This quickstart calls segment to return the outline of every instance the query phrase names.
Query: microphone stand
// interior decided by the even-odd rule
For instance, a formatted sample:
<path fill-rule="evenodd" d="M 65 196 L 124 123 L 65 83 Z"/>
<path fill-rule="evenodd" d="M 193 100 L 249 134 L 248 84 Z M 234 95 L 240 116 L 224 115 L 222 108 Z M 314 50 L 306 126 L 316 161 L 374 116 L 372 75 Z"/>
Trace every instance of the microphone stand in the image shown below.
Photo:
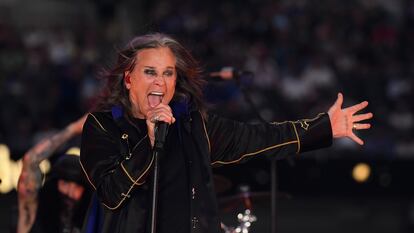
<path fill-rule="evenodd" d="M 157 210 L 158 190 L 158 186 L 159 166 L 159 159 L 158 161 L 159 155 L 159 151 L 155 150 L 153 152 L 154 162 L 153 181 L 153 187 L 152 194 L 153 192 L 152 199 L 152 205 L 151 224 L 151 233 L 156 233 L 156 220 Z"/>
<path fill-rule="evenodd" d="M 153 151 L 154 162 L 153 179 L 152 202 L 151 225 L 151 233 L 156 233 L 156 224 L 157 210 L 158 190 L 159 168 L 159 157 L 163 155 L 164 149 L 164 145 L 166 136 L 168 132 L 168 126 L 166 123 L 158 122 L 155 125 L 154 131 L 155 135 L 155 139 Z"/>
<path fill-rule="evenodd" d="M 276 227 L 277 218 L 276 214 L 277 204 L 277 162 L 276 157 L 270 157 L 271 163 L 271 215 L 271 233 L 275 233 L 277 232 Z M 259 111 L 250 97 L 248 93 L 248 89 L 244 87 L 241 85 L 242 83 L 240 79 L 244 76 L 240 74 L 240 76 L 236 78 L 236 81 L 238 85 L 239 85 L 245 99 L 251 107 L 255 113 L 257 118 L 263 123 L 269 123 L 261 116 Z M 252 76 L 253 78 L 254 76 L 253 72 L 248 72 L 247 74 Z"/>

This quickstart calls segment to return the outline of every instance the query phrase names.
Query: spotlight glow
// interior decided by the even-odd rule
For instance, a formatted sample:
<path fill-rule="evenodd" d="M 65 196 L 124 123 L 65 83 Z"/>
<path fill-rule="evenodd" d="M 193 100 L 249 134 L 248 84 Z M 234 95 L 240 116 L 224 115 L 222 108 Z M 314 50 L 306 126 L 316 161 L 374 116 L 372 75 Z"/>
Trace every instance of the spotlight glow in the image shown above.
<path fill-rule="evenodd" d="M 18 181 L 22 168 L 22 160 L 15 161 L 10 158 L 10 151 L 6 144 L 0 144 L 0 181 L 1 179 L 0 186 L 0 194 L 9 192 L 17 188 Z M 49 160 L 45 160 L 40 163 L 39 167 L 43 174 L 45 174 L 49 172 L 51 166 Z"/>
<path fill-rule="evenodd" d="M 368 164 L 364 163 L 359 163 L 355 165 L 352 171 L 352 176 L 355 181 L 359 183 L 363 183 L 367 181 L 371 174 L 371 168 Z"/>

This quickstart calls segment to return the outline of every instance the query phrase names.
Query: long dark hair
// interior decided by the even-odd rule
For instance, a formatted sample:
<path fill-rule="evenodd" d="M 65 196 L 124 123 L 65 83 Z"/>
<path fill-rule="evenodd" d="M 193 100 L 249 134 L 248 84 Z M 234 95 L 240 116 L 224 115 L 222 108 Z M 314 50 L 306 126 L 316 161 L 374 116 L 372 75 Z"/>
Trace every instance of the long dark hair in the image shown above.
<path fill-rule="evenodd" d="M 137 61 L 137 55 L 139 51 L 146 49 L 153 48 L 168 47 L 175 56 L 176 60 L 177 80 L 173 101 L 180 101 L 184 100 L 193 104 L 204 113 L 204 106 L 202 100 L 202 87 L 204 82 L 201 78 L 201 69 L 199 64 L 186 48 L 177 41 L 171 37 L 161 33 L 155 33 L 136 37 L 131 40 L 122 50 L 118 52 L 118 58 L 116 64 L 108 71 L 103 74 L 102 78 L 106 79 L 106 85 L 97 106 L 97 110 L 110 110 L 113 106 L 118 105 L 122 106 L 128 115 L 128 117 L 132 117 L 131 111 L 132 107 L 129 97 L 129 91 L 124 84 L 124 75 L 126 71 L 132 71 Z"/>

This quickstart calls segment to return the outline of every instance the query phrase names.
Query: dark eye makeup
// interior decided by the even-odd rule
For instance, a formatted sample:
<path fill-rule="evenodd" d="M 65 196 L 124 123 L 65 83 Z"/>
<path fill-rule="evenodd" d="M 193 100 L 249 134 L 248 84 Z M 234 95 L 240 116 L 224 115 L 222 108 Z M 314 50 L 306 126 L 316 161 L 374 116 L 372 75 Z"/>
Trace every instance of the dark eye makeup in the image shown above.
<path fill-rule="evenodd" d="M 143 72 L 144 72 L 144 74 L 151 76 L 158 76 L 158 75 L 157 71 L 153 68 L 148 68 L 150 67 L 146 68 L 145 68 Z M 175 72 L 175 70 L 171 68 L 169 68 L 163 72 L 162 75 L 164 77 L 170 77 L 174 76 Z"/>
<path fill-rule="evenodd" d="M 153 69 L 144 69 L 144 73 L 148 75 L 155 76 L 157 75 L 156 71 Z"/>

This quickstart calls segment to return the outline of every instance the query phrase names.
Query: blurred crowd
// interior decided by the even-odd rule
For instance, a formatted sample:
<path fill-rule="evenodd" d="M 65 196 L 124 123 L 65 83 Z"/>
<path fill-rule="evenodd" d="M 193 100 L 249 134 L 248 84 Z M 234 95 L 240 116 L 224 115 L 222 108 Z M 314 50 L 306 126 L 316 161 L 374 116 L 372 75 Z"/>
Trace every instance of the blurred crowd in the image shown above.
<path fill-rule="evenodd" d="M 212 109 L 232 118 L 251 121 L 258 120 L 257 114 L 269 121 L 280 121 L 312 116 L 327 109 L 335 100 L 337 92 L 341 91 L 345 97 L 345 106 L 367 99 L 370 103 L 369 110 L 374 113 L 373 129 L 365 135 L 366 143 L 364 153 L 389 158 L 414 158 L 414 105 L 409 103 L 414 99 L 414 0 L 399 0 L 387 5 L 385 1 L 303 1 L 299 0 L 283 1 L 190 1 L 175 0 L 165 1 L 146 1 L 140 5 L 146 9 L 121 8 L 116 1 L 107 0 L 99 3 L 92 1 L 98 10 L 97 15 L 100 28 L 88 27 L 82 24 L 75 27 L 19 27 L 5 17 L 0 17 L 0 140 L 8 145 L 17 154 L 21 155 L 42 135 L 66 124 L 80 116 L 92 106 L 100 89 L 99 73 L 116 50 L 116 45 L 129 39 L 124 37 L 140 33 L 158 31 L 173 35 L 190 48 L 203 66 L 208 84 L 206 88 L 206 99 L 210 101 Z M 218 81 L 207 74 L 227 66 L 252 72 L 255 76 L 243 77 L 236 81 Z M 124 25 L 126 11 L 130 15 L 139 14 L 141 21 Z M 352 150 L 356 146 L 345 141 L 338 143 L 336 150 Z M 251 106 L 241 90 L 245 91 L 256 108 Z M 121 33 L 129 25 L 128 33 Z"/>

